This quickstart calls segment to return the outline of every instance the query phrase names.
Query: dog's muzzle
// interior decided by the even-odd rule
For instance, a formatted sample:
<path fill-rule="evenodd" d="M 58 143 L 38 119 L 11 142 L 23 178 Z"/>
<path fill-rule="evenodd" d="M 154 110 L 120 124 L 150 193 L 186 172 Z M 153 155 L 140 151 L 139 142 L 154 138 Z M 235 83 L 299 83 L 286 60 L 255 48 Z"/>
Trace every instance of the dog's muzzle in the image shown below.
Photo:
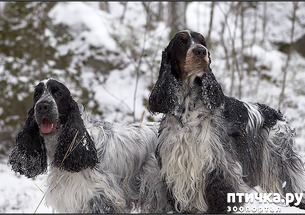
<path fill-rule="evenodd" d="M 45 100 L 38 102 L 35 106 L 35 118 L 40 130 L 41 134 L 51 134 L 58 130 L 58 115 L 57 110 L 54 109 L 54 105 L 52 102 Z"/>

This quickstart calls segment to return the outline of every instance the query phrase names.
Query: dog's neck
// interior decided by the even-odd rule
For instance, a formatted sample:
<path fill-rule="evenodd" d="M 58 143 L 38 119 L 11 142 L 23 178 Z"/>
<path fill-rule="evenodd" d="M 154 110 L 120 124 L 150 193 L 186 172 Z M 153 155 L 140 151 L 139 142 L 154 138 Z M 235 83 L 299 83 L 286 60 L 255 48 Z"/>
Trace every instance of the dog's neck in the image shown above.
<path fill-rule="evenodd" d="M 178 91 L 177 95 L 178 99 L 178 103 L 177 107 L 172 115 L 176 118 L 177 118 L 180 123 L 184 124 L 197 118 L 200 119 L 204 118 L 213 113 L 213 110 L 210 110 L 206 108 L 202 99 L 202 90 L 199 82 L 200 81 L 196 80 L 201 78 L 199 76 L 194 74 L 182 83 L 182 86 Z"/>
<path fill-rule="evenodd" d="M 204 93 L 202 85 L 203 85 L 202 76 L 204 74 L 197 72 L 193 72 L 193 75 L 189 76 L 188 79 L 184 80 L 181 84 L 177 91 L 176 95 L 178 99 L 175 107 L 173 111 L 166 115 L 167 119 L 180 124 L 181 127 L 188 126 L 192 127 L 196 127 L 202 124 L 205 119 L 213 117 L 220 115 L 220 111 L 222 111 L 224 107 L 224 103 L 223 102 L 218 106 L 211 109 L 207 107 L 207 103 L 204 99 Z M 211 72 L 210 70 L 206 70 L 203 72 Z M 210 99 L 211 95 L 207 95 L 208 99 Z"/>
<path fill-rule="evenodd" d="M 53 162 L 56 149 L 56 148 L 58 144 L 58 138 L 61 131 L 59 130 L 58 132 L 50 135 L 43 135 L 44 140 L 47 152 L 48 163 L 51 164 Z"/>

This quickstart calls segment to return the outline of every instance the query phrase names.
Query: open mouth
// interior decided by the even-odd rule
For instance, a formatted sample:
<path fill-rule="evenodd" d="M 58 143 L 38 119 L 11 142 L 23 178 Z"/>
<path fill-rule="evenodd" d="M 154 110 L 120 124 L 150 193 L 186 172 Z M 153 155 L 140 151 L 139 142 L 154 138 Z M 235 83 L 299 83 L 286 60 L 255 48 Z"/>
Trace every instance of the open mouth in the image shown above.
<path fill-rule="evenodd" d="M 58 129 L 58 123 L 53 123 L 48 120 L 44 118 L 41 122 L 40 127 L 39 125 L 40 129 L 40 132 L 43 134 L 50 134 L 56 132 Z"/>

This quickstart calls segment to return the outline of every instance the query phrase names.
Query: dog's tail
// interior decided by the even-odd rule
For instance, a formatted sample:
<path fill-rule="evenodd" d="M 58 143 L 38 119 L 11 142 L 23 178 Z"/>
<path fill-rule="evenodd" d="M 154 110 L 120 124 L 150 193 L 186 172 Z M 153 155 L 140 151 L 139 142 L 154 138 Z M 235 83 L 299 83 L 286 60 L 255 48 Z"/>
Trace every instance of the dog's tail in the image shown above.
<path fill-rule="evenodd" d="M 276 185 L 277 189 L 281 190 L 283 195 L 287 193 L 305 193 L 305 170 L 303 161 L 300 158 L 295 147 L 295 130 L 291 129 L 289 123 L 283 119 L 284 120 L 278 120 L 276 124 L 272 127 L 269 134 L 269 138 L 265 147 L 266 147 L 264 155 L 266 159 L 262 167 L 269 167 L 269 175 L 270 177 L 274 170 L 276 170 L 279 177 L 283 181 L 275 180 L 269 177 L 269 181 L 268 185 Z M 303 195 L 302 203 L 305 203 L 305 196 Z M 279 165 L 276 167 L 272 166 L 274 165 Z M 271 190 L 274 192 L 276 190 Z"/>

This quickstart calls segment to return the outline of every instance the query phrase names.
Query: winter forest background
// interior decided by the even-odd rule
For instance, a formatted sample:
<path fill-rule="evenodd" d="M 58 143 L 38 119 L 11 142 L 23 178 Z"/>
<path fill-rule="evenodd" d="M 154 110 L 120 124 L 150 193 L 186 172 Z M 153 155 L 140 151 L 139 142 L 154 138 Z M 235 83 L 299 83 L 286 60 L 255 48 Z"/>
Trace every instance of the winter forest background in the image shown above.
<path fill-rule="evenodd" d="M 249 102 L 260 102 L 281 110 L 296 130 L 296 143 L 305 160 L 305 43 L 305 2 L 48 2 L 0 2 L 0 145 L 1 181 L 14 175 L 7 166 L 7 156 L 14 144 L 14 138 L 23 125 L 29 109 L 32 105 L 33 87 L 42 79 L 53 77 L 65 83 L 71 91 L 73 96 L 100 119 L 112 122 L 158 121 L 161 116 L 157 115 L 153 116 L 146 110 L 149 94 L 158 75 L 162 51 L 176 32 L 183 29 L 190 29 L 202 33 L 206 38 L 212 61 L 211 67 L 225 94 Z M 18 196 L 18 187 L 13 192 L 7 188 L 11 184 L 4 184 L 0 189 L 1 194 L 14 200 L 0 200 L 0 212 L 33 212 L 30 202 L 36 207 L 41 197 L 31 197 L 33 190 Z"/>

